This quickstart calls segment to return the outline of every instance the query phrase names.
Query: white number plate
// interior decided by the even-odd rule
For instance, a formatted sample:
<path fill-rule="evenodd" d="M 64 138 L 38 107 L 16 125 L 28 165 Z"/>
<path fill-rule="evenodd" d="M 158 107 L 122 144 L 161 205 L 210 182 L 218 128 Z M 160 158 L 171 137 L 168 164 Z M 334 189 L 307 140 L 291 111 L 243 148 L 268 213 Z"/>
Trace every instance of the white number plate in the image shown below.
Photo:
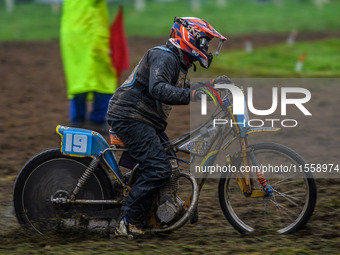
<path fill-rule="evenodd" d="M 62 152 L 66 154 L 89 156 L 91 155 L 92 135 L 93 134 L 88 134 L 80 133 L 69 131 L 65 131 L 63 137 Z"/>

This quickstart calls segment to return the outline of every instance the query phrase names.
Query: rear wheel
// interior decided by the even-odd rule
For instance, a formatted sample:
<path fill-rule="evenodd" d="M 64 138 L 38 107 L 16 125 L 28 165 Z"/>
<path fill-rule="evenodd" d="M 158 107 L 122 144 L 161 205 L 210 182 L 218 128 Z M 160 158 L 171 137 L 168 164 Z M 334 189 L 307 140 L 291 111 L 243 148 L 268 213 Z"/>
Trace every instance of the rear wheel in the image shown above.
<path fill-rule="evenodd" d="M 219 198 L 221 207 L 225 216 L 232 226 L 241 233 L 251 232 L 255 230 L 272 231 L 276 231 L 281 234 L 287 234 L 298 230 L 306 224 L 312 215 L 315 206 L 317 194 L 315 181 L 312 174 L 299 167 L 304 165 L 305 161 L 296 152 L 285 146 L 273 143 L 260 143 L 249 146 L 253 148 L 254 154 L 259 166 L 274 166 L 277 171 L 271 170 L 263 173 L 268 185 L 272 187 L 272 195 L 268 197 L 248 197 L 243 194 L 235 178 L 235 173 L 229 172 L 222 176 L 219 183 Z M 262 187 L 258 180 L 256 173 L 252 172 L 250 176 L 253 190 L 261 190 Z M 234 164 L 239 170 L 241 165 L 240 159 Z M 288 169 L 290 172 L 283 172 Z"/>
<path fill-rule="evenodd" d="M 51 199 L 56 198 L 69 198 L 79 179 L 91 161 L 91 158 L 83 158 L 69 157 L 61 154 L 60 149 L 56 148 L 45 151 L 40 153 L 27 162 L 19 174 L 15 184 L 13 197 L 15 210 L 18 221 L 24 227 L 35 231 L 41 234 L 45 234 L 52 231 L 56 230 L 62 221 L 73 220 L 78 216 L 85 217 L 92 217 L 108 208 L 108 206 L 100 205 L 60 204 L 51 203 Z M 111 182 L 107 174 L 102 168 L 98 167 L 77 195 L 76 199 L 92 199 L 96 200 L 113 199 L 114 193 Z"/>

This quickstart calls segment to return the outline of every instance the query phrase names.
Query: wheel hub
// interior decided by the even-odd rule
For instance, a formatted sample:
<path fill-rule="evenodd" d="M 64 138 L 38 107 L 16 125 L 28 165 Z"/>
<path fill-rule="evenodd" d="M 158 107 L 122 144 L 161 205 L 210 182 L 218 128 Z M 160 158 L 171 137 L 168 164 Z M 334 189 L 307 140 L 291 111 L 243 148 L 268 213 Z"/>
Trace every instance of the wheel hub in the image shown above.
<path fill-rule="evenodd" d="M 57 208 L 64 209 L 69 208 L 70 204 L 67 202 L 70 198 L 70 194 L 67 191 L 63 190 L 57 190 L 51 197 L 51 201 Z"/>

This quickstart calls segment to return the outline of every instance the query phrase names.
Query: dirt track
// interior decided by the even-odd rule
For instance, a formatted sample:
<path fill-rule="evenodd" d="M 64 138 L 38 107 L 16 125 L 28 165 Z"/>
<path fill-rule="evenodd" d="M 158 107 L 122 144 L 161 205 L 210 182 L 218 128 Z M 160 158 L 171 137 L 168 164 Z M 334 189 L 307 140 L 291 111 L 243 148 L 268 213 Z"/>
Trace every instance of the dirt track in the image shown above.
<path fill-rule="evenodd" d="M 339 195 L 340 180 L 318 180 L 319 197 L 316 210 L 306 229 L 289 236 L 262 236 L 250 235 L 242 238 L 226 221 L 219 208 L 217 196 L 217 180 L 211 180 L 203 191 L 200 202 L 200 222 L 193 226 L 188 225 L 172 234 L 164 240 L 156 239 L 134 242 L 119 240 L 109 240 L 91 237 L 71 239 L 71 242 L 61 239 L 49 240 L 25 236 L 13 217 L 11 209 L 11 192 L 16 175 L 27 160 L 40 151 L 52 147 L 56 147 L 61 143 L 54 128 L 59 124 L 68 125 L 68 103 L 66 98 L 65 85 L 60 58 L 58 42 L 16 43 L 0 43 L 0 86 L 1 90 L 0 115 L 0 252 L 2 248 L 7 252 L 47 252 L 64 253 L 65 248 L 72 252 L 87 252 L 97 250 L 101 252 L 119 251 L 132 253 L 166 251 L 173 253 L 185 253 L 206 251 L 210 253 L 218 253 L 222 252 L 259 254 L 265 251 L 272 254 L 289 254 L 303 252 L 336 254 L 340 250 L 340 202 Z M 250 141 L 272 140 L 292 147 L 303 155 L 307 161 L 317 163 L 339 163 L 340 125 L 339 99 L 340 89 L 337 82 L 328 86 L 310 88 L 312 95 L 312 100 L 308 107 L 313 114 L 312 118 L 302 117 L 298 121 L 304 124 L 293 130 L 284 130 L 279 134 L 266 137 L 260 136 Z M 176 107 L 170 118 L 168 131 L 169 137 L 174 137 L 189 129 L 189 122 L 181 118 L 188 113 L 188 107 Z M 147 40 L 133 37 L 129 42 L 131 47 L 132 63 L 136 62 L 146 49 L 164 42 L 165 38 Z M 273 37 L 263 35 L 253 37 L 255 43 L 265 45 L 280 42 L 286 38 L 280 35 Z M 235 38 L 239 43 L 230 43 L 230 48 L 243 47 L 242 38 Z M 305 35 L 305 39 L 318 39 L 327 35 L 319 34 Z M 332 35 L 339 37 L 340 33 Z M 162 241 L 162 248 L 158 245 Z M 183 237 L 183 242 L 178 241 Z"/>

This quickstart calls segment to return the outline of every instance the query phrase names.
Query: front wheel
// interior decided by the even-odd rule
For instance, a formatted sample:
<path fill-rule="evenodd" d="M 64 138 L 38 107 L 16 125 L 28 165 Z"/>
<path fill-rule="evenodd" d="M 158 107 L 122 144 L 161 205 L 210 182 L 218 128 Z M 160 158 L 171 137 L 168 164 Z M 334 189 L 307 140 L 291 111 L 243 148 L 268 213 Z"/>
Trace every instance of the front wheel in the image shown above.
<path fill-rule="evenodd" d="M 54 148 L 40 153 L 27 162 L 17 177 L 14 189 L 13 199 L 16 216 L 20 225 L 26 229 L 33 230 L 41 234 L 46 234 L 58 229 L 62 222 L 68 222 L 79 216 L 84 217 L 95 217 L 101 213 L 113 208 L 104 205 L 60 204 L 51 203 L 51 198 L 69 198 L 78 181 L 91 161 L 91 158 L 83 158 L 69 157 L 62 154 L 59 148 Z M 112 184 L 107 174 L 102 168 L 98 167 L 77 195 L 77 199 L 101 200 L 112 199 L 114 195 Z M 112 214 L 107 216 L 109 218 L 115 216 Z M 118 212 L 121 209 L 117 208 Z"/>
<path fill-rule="evenodd" d="M 232 226 L 242 234 L 256 230 L 269 231 L 276 231 L 281 234 L 287 234 L 298 230 L 306 224 L 312 215 L 315 206 L 317 194 L 315 179 L 311 173 L 306 171 L 303 167 L 305 163 L 302 157 L 288 147 L 279 144 L 271 143 L 260 143 L 248 146 L 252 148 L 259 167 L 261 167 L 268 185 L 272 187 L 272 193 L 270 196 L 252 197 L 245 195 L 241 190 L 235 177 L 236 173 L 230 172 L 223 175 L 219 183 L 219 199 L 222 210 L 225 216 Z M 250 179 L 253 190 L 261 190 L 262 186 L 259 182 L 255 171 L 250 171 Z M 241 165 L 241 160 L 236 160 L 235 165 L 236 169 L 240 169 Z M 244 174 L 240 172 L 237 174 Z"/>

